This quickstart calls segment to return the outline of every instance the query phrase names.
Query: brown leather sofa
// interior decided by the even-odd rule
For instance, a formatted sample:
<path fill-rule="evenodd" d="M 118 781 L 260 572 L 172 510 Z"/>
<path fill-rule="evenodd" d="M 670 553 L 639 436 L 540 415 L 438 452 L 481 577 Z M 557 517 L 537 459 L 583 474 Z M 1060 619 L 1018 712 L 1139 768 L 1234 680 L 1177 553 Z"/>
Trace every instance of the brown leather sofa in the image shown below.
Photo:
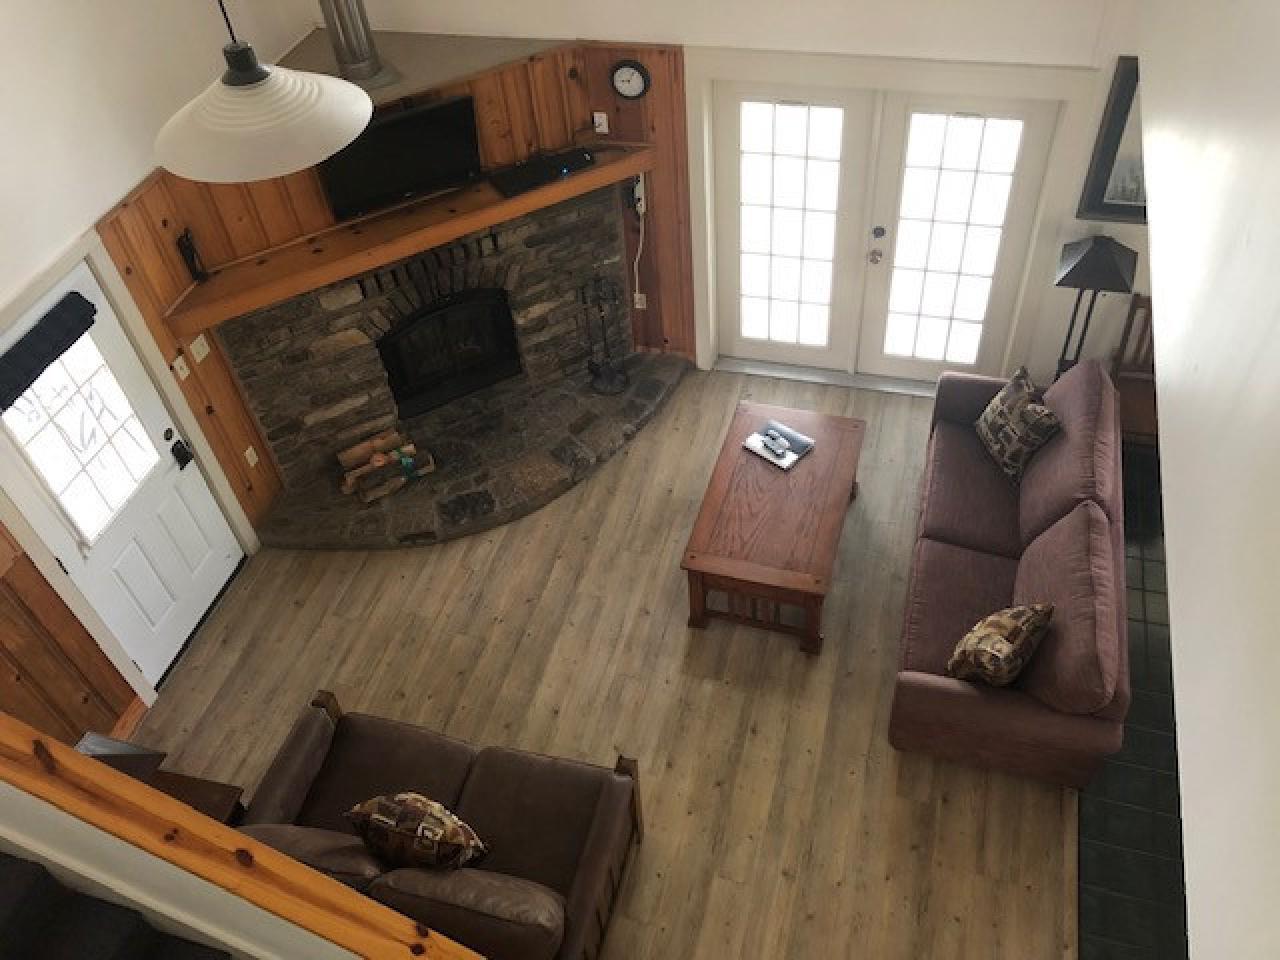
<path fill-rule="evenodd" d="M 939 382 L 924 478 L 922 500 L 889 732 L 894 747 L 1011 771 L 1075 787 L 1088 783 L 1103 758 L 1121 749 L 1129 695 L 1120 432 L 1116 392 L 1100 364 L 1090 361 L 1076 366 L 1045 392 L 1044 401 L 1059 417 L 1063 429 L 1031 458 L 1019 486 L 1011 484 L 985 451 L 973 425 L 1004 380 L 948 373 Z M 944 669 L 957 642 L 979 619 L 1008 605 L 1043 601 L 1056 604 L 1051 624 L 1039 648 L 1012 687 L 998 688 L 949 678 Z"/>
<path fill-rule="evenodd" d="M 341 710 L 332 694 L 321 691 L 297 720 L 261 782 L 246 813 L 243 831 L 494 960 L 594 960 L 599 954 L 632 844 L 641 840 L 642 828 L 634 762 L 621 757 L 615 769 L 503 748 L 479 748 L 414 725 Z M 475 829 L 490 851 L 479 865 L 456 870 L 388 869 L 368 852 L 342 815 L 355 804 L 373 796 L 414 790 L 445 804 Z"/>

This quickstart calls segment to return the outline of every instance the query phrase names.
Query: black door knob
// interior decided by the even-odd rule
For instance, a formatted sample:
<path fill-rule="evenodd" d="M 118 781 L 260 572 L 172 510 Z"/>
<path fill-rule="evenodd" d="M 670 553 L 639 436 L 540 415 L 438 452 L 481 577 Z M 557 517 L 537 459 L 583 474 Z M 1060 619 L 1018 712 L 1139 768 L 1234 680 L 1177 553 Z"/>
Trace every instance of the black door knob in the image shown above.
<path fill-rule="evenodd" d="M 179 438 L 174 442 L 170 448 L 172 454 L 180 469 L 185 469 L 189 463 L 193 461 L 194 455 L 183 439 Z"/>

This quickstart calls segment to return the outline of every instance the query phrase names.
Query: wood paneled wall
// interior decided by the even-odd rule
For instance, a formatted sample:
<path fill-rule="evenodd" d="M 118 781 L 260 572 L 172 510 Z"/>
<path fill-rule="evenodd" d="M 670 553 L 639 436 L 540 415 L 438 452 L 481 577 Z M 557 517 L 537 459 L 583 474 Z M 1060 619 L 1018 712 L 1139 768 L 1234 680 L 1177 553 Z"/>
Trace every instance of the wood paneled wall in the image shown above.
<path fill-rule="evenodd" d="M 133 691 L 47 581 L 4 528 L 0 526 L 0 701 L 4 710 L 47 734 L 74 745 L 84 732 L 110 733 L 136 700 Z"/>
<path fill-rule="evenodd" d="M 639 268 L 640 288 L 647 295 L 647 310 L 633 312 L 634 339 L 638 349 L 680 354 L 693 359 L 694 343 L 683 54 L 680 47 L 578 43 L 494 68 L 383 107 L 392 110 L 432 99 L 467 94 L 475 99 L 482 165 L 490 170 L 578 143 L 608 141 L 651 144 L 660 154 L 648 181 L 648 213 Z M 173 241 L 189 228 L 208 268 L 213 269 L 329 228 L 335 223 L 313 169 L 290 176 L 252 184 L 200 185 L 158 170 L 102 219 L 98 229 L 168 363 L 184 354 L 192 374 L 179 382 L 252 522 L 262 520 L 283 482 L 215 337 L 206 337 L 212 352 L 197 365 L 188 345 L 175 336 L 163 319 L 191 285 Z M 628 101 L 613 93 L 609 73 L 614 63 L 625 58 L 643 62 L 653 78 L 650 93 L 640 100 Z M 627 217 L 628 257 L 635 258 L 641 236 L 639 219 Z M 605 137 L 592 133 L 592 111 L 607 112 L 611 131 Z M 244 454 L 252 446 L 259 464 L 251 468 Z"/>

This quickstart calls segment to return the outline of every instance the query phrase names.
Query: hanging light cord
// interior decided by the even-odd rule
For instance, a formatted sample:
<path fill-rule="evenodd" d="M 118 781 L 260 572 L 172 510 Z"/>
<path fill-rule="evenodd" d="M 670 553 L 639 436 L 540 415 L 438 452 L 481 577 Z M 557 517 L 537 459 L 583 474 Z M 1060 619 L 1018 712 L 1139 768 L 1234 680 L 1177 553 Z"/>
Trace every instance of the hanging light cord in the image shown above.
<path fill-rule="evenodd" d="M 234 44 L 238 42 L 231 19 L 229 15 L 225 4 L 225 0 L 218 0 L 218 4 L 223 18 L 229 33 L 231 41 Z"/>

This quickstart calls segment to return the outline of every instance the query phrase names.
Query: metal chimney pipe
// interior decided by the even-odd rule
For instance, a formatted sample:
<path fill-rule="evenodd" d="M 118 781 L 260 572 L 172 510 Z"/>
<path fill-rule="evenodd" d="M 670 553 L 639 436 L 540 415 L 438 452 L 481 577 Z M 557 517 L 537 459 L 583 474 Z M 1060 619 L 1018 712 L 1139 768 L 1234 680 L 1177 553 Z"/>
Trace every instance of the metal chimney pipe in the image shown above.
<path fill-rule="evenodd" d="M 363 0 L 320 0 L 320 6 L 339 69 L 343 77 L 368 90 L 395 82 L 399 75 L 392 66 L 383 66 L 378 53 Z"/>

